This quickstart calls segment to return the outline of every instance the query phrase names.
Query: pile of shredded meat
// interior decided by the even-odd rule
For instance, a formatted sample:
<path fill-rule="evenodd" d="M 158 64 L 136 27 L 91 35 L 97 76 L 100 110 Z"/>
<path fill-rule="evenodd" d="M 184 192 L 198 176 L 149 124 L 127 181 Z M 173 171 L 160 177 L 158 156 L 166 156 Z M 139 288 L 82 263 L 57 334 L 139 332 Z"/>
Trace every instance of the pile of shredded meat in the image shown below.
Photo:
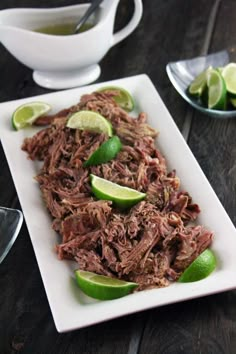
<path fill-rule="evenodd" d="M 36 125 L 48 125 L 30 138 L 26 138 L 21 149 L 27 152 L 30 159 L 43 161 L 43 165 L 36 179 L 39 184 L 45 203 L 53 218 L 52 226 L 61 236 L 61 243 L 56 246 L 59 259 L 67 259 L 76 260 L 80 269 L 139 283 L 138 290 L 156 287 L 163 287 L 176 280 L 190 263 L 211 244 L 213 235 L 202 226 L 193 223 L 200 211 L 198 205 L 193 203 L 188 192 L 180 190 L 180 182 L 174 171 L 167 171 L 166 160 L 155 146 L 156 131 L 147 124 L 146 114 L 141 112 L 135 120 L 117 105 L 113 98 L 116 93 L 111 91 L 106 93 L 97 92 L 82 96 L 79 103 L 52 116 L 41 117 L 36 121 Z M 115 134 L 119 136 L 123 146 L 116 158 L 105 164 L 84 168 L 83 163 L 108 137 L 104 134 L 99 134 L 67 128 L 66 121 L 71 114 L 80 110 L 91 110 L 100 113 L 112 123 Z M 118 210 L 110 201 L 98 200 L 91 194 L 90 173 L 114 182 L 146 193 L 146 198 L 127 211 Z"/>

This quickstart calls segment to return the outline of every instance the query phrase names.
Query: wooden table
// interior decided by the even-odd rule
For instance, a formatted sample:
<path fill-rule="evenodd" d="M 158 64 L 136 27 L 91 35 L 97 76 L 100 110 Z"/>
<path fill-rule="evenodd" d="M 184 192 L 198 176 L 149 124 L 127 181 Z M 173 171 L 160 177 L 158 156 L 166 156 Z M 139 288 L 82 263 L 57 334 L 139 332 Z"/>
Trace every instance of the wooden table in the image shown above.
<path fill-rule="evenodd" d="M 64 334 L 58 334 L 55 328 L 26 225 L 24 224 L 14 246 L 0 268 L 0 353 L 54 354 L 94 353 L 105 354 L 126 353 L 130 354 L 175 353 L 236 353 L 236 291 L 231 291 L 207 297 L 154 309 Z M 166 74 L 165 67 L 168 62 L 216 51 L 236 44 L 235 18 L 236 14 L 236 0 L 165 0 L 143 0 L 144 12 L 140 25 L 130 37 L 110 50 L 101 63 L 102 73 L 98 82 L 144 73 L 149 75 L 212 186 L 233 222 L 236 223 L 236 123 L 234 119 L 222 120 L 210 118 L 194 110 L 183 101 L 173 88 Z M 32 79 L 32 72 L 14 59 L 1 44 L 0 49 L 0 102 L 46 93 L 48 90 L 36 86 Z M 20 208 L 17 196 L 4 153 L 0 146 L 0 205 Z M 122 27 L 130 18 L 133 6 L 131 1 L 124 0 L 120 2 L 116 24 L 117 29 Z M 32 0 L 1 0 L 0 9 L 11 7 L 38 7 Z M 41 0 L 40 7 L 60 6 L 84 2 L 76 0 Z"/>

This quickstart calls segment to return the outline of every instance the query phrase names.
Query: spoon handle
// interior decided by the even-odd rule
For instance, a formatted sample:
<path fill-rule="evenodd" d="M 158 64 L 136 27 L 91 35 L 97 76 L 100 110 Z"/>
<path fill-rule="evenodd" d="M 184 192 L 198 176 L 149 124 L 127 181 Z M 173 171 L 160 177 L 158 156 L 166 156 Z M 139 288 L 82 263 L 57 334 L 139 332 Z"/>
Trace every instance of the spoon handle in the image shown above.
<path fill-rule="evenodd" d="M 80 20 L 77 25 L 75 31 L 75 33 L 78 33 L 80 28 L 81 28 L 81 27 L 86 21 L 90 16 L 93 13 L 103 0 L 94 0 L 91 4 L 90 6 Z"/>

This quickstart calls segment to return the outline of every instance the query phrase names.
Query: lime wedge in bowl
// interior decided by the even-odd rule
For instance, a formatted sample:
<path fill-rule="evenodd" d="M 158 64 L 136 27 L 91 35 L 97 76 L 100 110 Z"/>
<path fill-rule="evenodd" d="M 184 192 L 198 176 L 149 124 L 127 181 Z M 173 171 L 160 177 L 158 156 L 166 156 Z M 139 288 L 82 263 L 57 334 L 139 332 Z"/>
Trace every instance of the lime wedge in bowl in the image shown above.
<path fill-rule="evenodd" d="M 137 283 L 123 281 L 115 278 L 111 278 L 107 276 L 99 275 L 88 271 L 76 270 L 75 273 L 77 283 L 80 289 L 87 295 L 93 298 L 101 300 L 110 300 L 122 297 L 127 295 L 136 288 L 139 287 Z"/>
<path fill-rule="evenodd" d="M 18 130 L 24 128 L 24 127 L 32 125 L 37 118 L 47 113 L 51 109 L 50 105 L 44 102 L 31 102 L 22 105 L 17 108 L 14 112 L 12 116 L 12 125 L 15 130 Z"/>
<path fill-rule="evenodd" d="M 208 96 L 208 108 L 218 110 L 224 110 L 226 106 L 227 100 L 227 96 L 226 85 L 224 79 L 221 74 L 217 69 L 213 69 L 208 72 L 207 76 Z"/>
<path fill-rule="evenodd" d="M 193 80 L 188 89 L 190 95 L 198 97 L 202 96 L 203 93 L 207 85 L 207 74 L 212 68 L 211 66 L 202 72 Z"/>
<path fill-rule="evenodd" d="M 236 63 L 229 63 L 229 64 L 225 66 L 222 70 L 221 74 L 225 81 L 227 92 L 233 96 L 236 96 Z"/>
<path fill-rule="evenodd" d="M 132 111 L 134 108 L 134 102 L 133 98 L 129 92 L 123 88 L 115 86 L 108 86 L 106 87 L 102 87 L 102 88 L 98 90 L 98 92 L 117 91 L 117 95 L 115 96 L 114 97 L 115 102 L 122 108 L 128 112 Z"/>
<path fill-rule="evenodd" d="M 113 201 L 116 205 L 122 208 L 128 208 L 134 205 L 145 198 L 146 194 L 130 188 L 121 186 L 115 183 L 111 182 L 107 180 L 91 174 L 90 176 L 91 180 L 92 191 L 98 199 L 107 200 Z"/>
<path fill-rule="evenodd" d="M 107 162 L 113 159 L 117 155 L 120 150 L 122 146 L 121 142 L 118 136 L 113 136 L 108 140 L 101 145 L 96 151 L 94 151 L 87 161 L 85 161 L 83 165 L 86 167 L 89 166 L 102 164 Z"/>
<path fill-rule="evenodd" d="M 209 275 L 215 270 L 216 266 L 216 259 L 214 253 L 209 249 L 207 249 L 201 253 L 186 269 L 182 274 L 178 280 L 180 282 L 193 282 L 201 280 L 205 278 Z"/>
<path fill-rule="evenodd" d="M 232 106 L 236 108 L 236 98 L 230 98 L 229 100 L 232 105 Z"/>
<path fill-rule="evenodd" d="M 97 112 L 84 110 L 75 113 L 71 115 L 67 122 L 67 127 L 74 129 L 87 130 L 93 132 L 100 133 L 104 133 L 108 135 L 108 136 L 112 136 L 112 126 L 110 122 L 104 117 L 98 113 Z"/>

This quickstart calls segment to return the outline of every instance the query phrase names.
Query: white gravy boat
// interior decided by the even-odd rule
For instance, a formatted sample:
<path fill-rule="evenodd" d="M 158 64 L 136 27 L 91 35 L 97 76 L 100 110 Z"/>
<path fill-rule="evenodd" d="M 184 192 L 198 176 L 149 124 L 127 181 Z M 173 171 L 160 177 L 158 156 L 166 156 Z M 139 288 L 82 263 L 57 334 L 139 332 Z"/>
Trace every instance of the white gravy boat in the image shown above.
<path fill-rule="evenodd" d="M 33 9 L 28 8 L 18 9 L 6 9 L 0 11 L 0 40 L 7 50 L 22 63 L 33 70 L 33 78 L 36 83 L 41 86 L 52 89 L 58 89 L 74 87 L 84 85 L 94 81 L 99 77 L 101 71 L 98 63 L 105 55 L 110 48 L 118 43 L 128 36 L 137 27 L 142 15 L 142 0 L 134 0 L 135 8 L 133 15 L 129 23 L 122 29 L 114 34 L 113 31 L 115 16 L 119 0 L 104 0 L 94 15 L 95 26 L 87 31 L 73 35 L 51 35 L 35 32 L 34 29 L 45 27 L 51 25 L 72 22 L 78 22 L 87 9 L 90 4 L 85 4 L 49 9 Z"/>

